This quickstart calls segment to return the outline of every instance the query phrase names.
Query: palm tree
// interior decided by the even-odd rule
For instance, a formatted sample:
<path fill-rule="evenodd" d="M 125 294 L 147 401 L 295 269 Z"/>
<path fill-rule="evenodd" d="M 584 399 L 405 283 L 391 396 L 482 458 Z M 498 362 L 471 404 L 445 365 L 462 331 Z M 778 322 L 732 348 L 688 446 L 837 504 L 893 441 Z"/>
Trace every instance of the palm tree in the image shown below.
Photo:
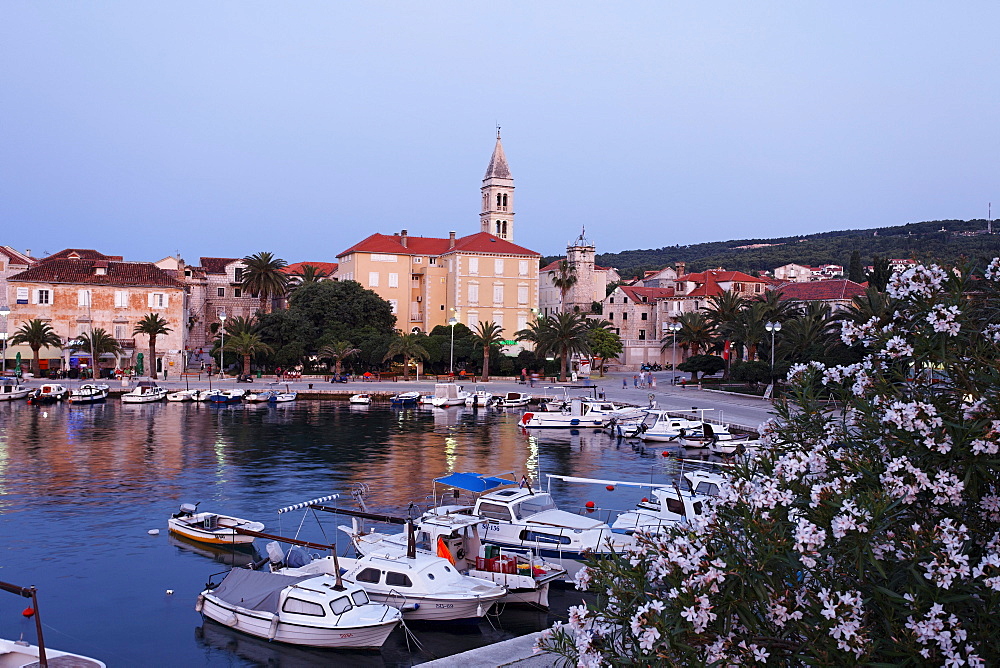
<path fill-rule="evenodd" d="M 421 342 L 423 335 L 417 334 L 403 334 L 397 332 L 397 336 L 392 340 L 382 361 L 386 361 L 398 356 L 402 355 L 404 359 L 404 380 L 408 380 L 408 373 L 409 363 L 411 359 L 425 360 L 429 358 L 429 354 L 423 346 Z"/>
<path fill-rule="evenodd" d="M 282 271 L 288 264 L 285 260 L 274 257 L 272 253 L 264 251 L 243 258 L 244 267 L 241 285 L 243 289 L 253 295 L 258 295 L 260 299 L 260 310 L 265 313 L 270 312 L 271 298 L 285 296 L 287 289 L 289 276 Z"/>
<path fill-rule="evenodd" d="M 488 382 L 489 378 L 489 362 L 491 349 L 503 341 L 500 333 L 504 330 L 499 325 L 492 321 L 480 322 L 473 330 L 473 340 L 476 345 L 482 346 L 483 352 L 483 369 L 481 378 L 482 382 Z"/>
<path fill-rule="evenodd" d="M 243 331 L 231 337 L 226 343 L 224 347 L 225 351 L 233 352 L 243 358 L 242 370 L 244 375 L 249 375 L 251 357 L 260 353 L 272 353 L 273 349 L 268 345 L 262 341 L 259 335 L 247 331 Z"/>
<path fill-rule="evenodd" d="M 321 348 L 318 352 L 319 357 L 323 359 L 333 359 L 335 363 L 335 373 L 339 376 L 342 372 L 342 366 L 343 360 L 352 355 L 361 352 L 360 348 L 355 348 L 352 343 L 344 341 L 340 341 L 331 345 L 327 345 Z"/>
<path fill-rule="evenodd" d="M 572 265 L 565 259 L 559 262 L 557 275 L 553 279 L 553 286 L 560 290 L 561 298 L 560 308 L 565 313 L 565 298 L 567 293 L 576 283 L 578 279 L 575 272 L 575 266 Z"/>
<path fill-rule="evenodd" d="M 714 329 L 717 335 L 725 339 L 731 339 L 734 325 L 747 304 L 747 300 L 737 292 L 729 290 L 709 298 L 708 305 L 701 309 L 705 314 L 705 319 Z"/>
<path fill-rule="evenodd" d="M 518 340 L 534 343 L 536 355 L 543 356 L 551 352 L 557 354 L 561 360 L 560 381 L 564 382 L 568 374 L 569 359 L 572 354 L 590 354 L 590 327 L 585 317 L 576 313 L 561 313 L 550 316 L 542 316 L 529 324 L 527 328 L 514 333 Z"/>
<path fill-rule="evenodd" d="M 290 275 L 290 279 L 298 285 L 317 282 L 329 276 L 329 272 L 313 265 L 306 264 L 301 266 L 300 270 Z"/>
<path fill-rule="evenodd" d="M 697 355 L 701 347 L 708 347 L 713 341 L 713 331 L 704 314 L 696 312 L 681 313 L 676 320 L 682 327 L 677 333 L 677 343 L 682 349 L 689 350 L 691 355 Z M 660 351 L 666 351 L 669 347 L 669 341 L 665 338 Z"/>
<path fill-rule="evenodd" d="M 38 353 L 42 347 L 59 347 L 63 344 L 61 338 L 55 333 L 50 324 L 39 319 L 33 319 L 23 323 L 20 328 L 9 340 L 10 345 L 28 345 L 33 352 L 32 373 L 37 377 L 39 373 Z"/>
<path fill-rule="evenodd" d="M 787 321 L 780 332 L 779 349 L 782 358 L 792 363 L 802 363 L 819 360 L 830 353 L 840 342 L 837 316 L 831 312 L 829 305 L 819 302 L 810 302 L 800 311 L 800 316 Z"/>
<path fill-rule="evenodd" d="M 896 310 L 896 300 L 890 297 L 884 292 L 879 291 L 876 287 L 869 285 L 864 294 L 855 297 L 851 306 L 844 312 L 844 316 L 858 325 L 862 325 L 874 318 L 879 325 L 887 325 Z"/>
<path fill-rule="evenodd" d="M 123 352 L 122 348 L 116 339 L 112 337 L 102 328 L 96 328 L 90 333 L 82 333 L 70 344 L 70 351 L 82 351 L 91 353 L 93 357 L 92 361 L 94 377 L 97 378 L 98 362 L 102 354 L 109 353 L 117 356 Z"/>
<path fill-rule="evenodd" d="M 156 369 L 156 338 L 160 335 L 166 335 L 173 330 L 167 326 L 169 322 L 156 313 L 149 313 L 140 320 L 134 327 L 133 334 L 140 334 L 148 336 L 149 340 L 149 352 L 150 358 L 149 362 L 150 376 L 153 380 L 157 378 Z"/>
<path fill-rule="evenodd" d="M 760 301 L 754 301 L 746 306 L 738 315 L 735 321 L 728 326 L 728 334 L 738 345 L 747 347 L 747 360 L 752 361 L 756 359 L 759 345 L 766 338 L 767 332 L 765 325 L 767 321 L 765 317 L 767 310 L 767 305 Z"/>
<path fill-rule="evenodd" d="M 784 294 L 782 290 L 768 290 L 761 296 L 754 299 L 751 303 L 759 302 L 765 306 L 763 315 L 765 322 L 778 322 L 782 323 L 791 318 L 796 317 L 797 313 L 797 308 L 794 302 L 790 300 L 783 299 Z"/>

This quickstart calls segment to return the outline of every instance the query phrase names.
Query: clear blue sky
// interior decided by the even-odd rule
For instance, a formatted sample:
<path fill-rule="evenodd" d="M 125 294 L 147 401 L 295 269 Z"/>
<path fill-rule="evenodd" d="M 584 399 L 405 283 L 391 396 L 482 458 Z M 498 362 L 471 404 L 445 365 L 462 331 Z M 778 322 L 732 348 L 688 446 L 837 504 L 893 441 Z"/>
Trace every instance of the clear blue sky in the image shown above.
<path fill-rule="evenodd" d="M 291 261 L 328 259 L 373 231 L 433 236 L 478 231 L 479 190 L 499 122 L 517 189 L 517 243 L 554 255 L 585 225 L 599 252 L 758 236 L 765 237 L 949 218 L 985 218 L 988 201 L 997 202 L 1000 77 L 1000 4 L 993 2 L 684 3 L 540 2 L 36 2 L 9 0 L 0 10 L 0 242 L 39 254 L 67 247 L 91 247 L 137 260 L 155 260 L 178 251 L 191 263 L 199 256 L 237 256 L 268 249 Z"/>

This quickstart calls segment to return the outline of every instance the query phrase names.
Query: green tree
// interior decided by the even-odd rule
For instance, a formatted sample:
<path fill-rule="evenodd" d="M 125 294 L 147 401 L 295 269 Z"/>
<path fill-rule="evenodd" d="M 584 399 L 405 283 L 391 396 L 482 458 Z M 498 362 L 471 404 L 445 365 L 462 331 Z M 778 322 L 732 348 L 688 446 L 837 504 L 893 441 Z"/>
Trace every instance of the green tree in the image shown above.
<path fill-rule="evenodd" d="M 758 358 L 758 347 L 767 335 L 765 314 L 768 306 L 762 302 L 753 302 L 748 304 L 740 312 L 728 328 L 730 338 L 741 347 L 745 347 L 747 351 L 747 359 L 752 361 Z"/>
<path fill-rule="evenodd" d="M 347 340 L 351 341 L 368 352 L 368 348 L 362 345 L 360 329 L 370 328 L 383 333 L 390 333 L 395 329 L 396 321 L 391 305 L 376 293 L 363 287 L 355 281 L 322 281 L 318 283 L 306 283 L 294 290 L 289 297 L 289 310 L 300 316 L 309 324 L 310 330 L 308 341 L 314 351 L 324 345 Z"/>
<path fill-rule="evenodd" d="M 764 306 L 763 317 L 766 322 L 776 322 L 783 323 L 790 318 L 797 316 L 797 308 L 794 302 L 784 298 L 784 291 L 776 289 L 775 290 L 768 290 L 762 295 L 754 299 L 753 302 L 761 302 Z"/>
<path fill-rule="evenodd" d="M 62 340 L 54 331 L 50 324 L 39 319 L 33 319 L 23 323 L 19 329 L 12 335 L 9 341 L 9 345 L 27 345 L 31 348 L 33 355 L 31 367 L 33 375 L 37 377 L 40 372 L 38 358 L 38 354 L 41 348 L 58 347 L 62 346 Z"/>
<path fill-rule="evenodd" d="M 560 381 L 565 381 L 569 371 L 569 361 L 572 354 L 586 355 L 591 352 L 589 335 L 590 327 L 585 317 L 576 313 L 560 313 L 548 316 L 541 316 L 530 323 L 526 328 L 515 333 L 515 337 L 520 341 L 527 341 L 534 344 L 536 355 L 544 356 L 552 352 L 561 358 Z"/>
<path fill-rule="evenodd" d="M 307 352 L 307 344 L 312 342 L 310 325 L 302 315 L 291 310 L 281 310 L 261 315 L 259 333 L 263 341 L 269 345 L 274 351 L 270 358 L 274 364 L 287 368 L 291 368 L 302 363 Z"/>
<path fill-rule="evenodd" d="M 301 266 L 300 270 L 291 274 L 289 282 L 298 285 L 306 283 L 312 283 L 319 282 L 324 279 L 329 277 L 329 272 L 313 265 L 306 264 Z"/>
<path fill-rule="evenodd" d="M 362 351 L 358 348 L 354 347 L 350 342 L 345 341 L 341 341 L 333 344 L 322 347 L 319 351 L 319 357 L 322 359 L 330 359 L 334 360 L 335 366 L 335 375 L 342 375 L 342 364 L 345 359 Z"/>
<path fill-rule="evenodd" d="M 691 355 L 697 355 L 700 349 L 709 346 L 714 340 L 713 328 L 702 313 L 692 312 L 690 313 L 683 313 L 678 316 L 676 321 L 681 324 L 681 328 L 677 333 L 677 345 L 683 349 L 689 350 Z M 669 349 L 671 343 L 664 341 L 661 347 L 661 352 Z"/>
<path fill-rule="evenodd" d="M 770 363 L 760 361 L 734 362 L 731 371 L 731 379 L 738 382 L 751 383 L 755 384 L 768 382 L 771 377 Z"/>
<path fill-rule="evenodd" d="M 787 321 L 777 336 L 778 342 L 778 353 L 782 358 L 793 364 L 814 361 L 826 362 L 829 355 L 840 343 L 838 320 L 831 311 L 829 306 L 821 302 L 808 302 L 802 309 L 799 317 Z"/>
<path fill-rule="evenodd" d="M 270 252 L 263 251 L 252 255 L 246 256 L 242 260 L 245 266 L 241 283 L 242 289 L 250 294 L 259 296 L 260 302 L 260 312 L 269 313 L 272 298 L 285 296 L 290 278 L 283 270 L 287 265 L 286 261 L 276 257 Z"/>
<path fill-rule="evenodd" d="M 692 375 L 692 381 L 697 381 L 699 372 L 706 375 L 716 373 L 725 369 L 726 364 L 724 358 L 714 355 L 693 355 L 683 362 L 677 365 L 677 369 L 684 372 L 690 372 Z"/>
<path fill-rule="evenodd" d="M 884 292 L 892 276 L 892 271 L 887 258 L 877 255 L 873 257 L 872 271 L 868 276 L 868 280 L 870 284 L 880 291 Z"/>
<path fill-rule="evenodd" d="M 102 328 L 94 328 L 92 332 L 80 334 L 76 339 L 70 342 L 70 350 L 75 352 L 80 351 L 91 353 L 94 377 L 97 377 L 99 367 L 98 362 L 102 355 L 108 353 L 116 355 L 120 355 L 123 351 L 121 346 L 116 339 L 111 336 Z"/>
<path fill-rule="evenodd" d="M 138 334 L 147 336 L 149 345 L 149 369 L 151 379 L 157 379 L 156 364 L 156 340 L 158 336 L 169 334 L 172 330 L 168 325 L 170 323 L 157 313 L 149 313 L 137 322 L 133 330 L 133 334 Z"/>
<path fill-rule="evenodd" d="M 423 347 L 422 342 L 426 337 L 420 334 L 406 334 L 400 333 L 392 340 L 382 361 L 387 361 L 401 355 L 404 360 L 403 366 L 404 376 L 404 380 L 408 380 L 408 371 L 410 361 L 414 359 L 421 360 L 427 359 L 428 355 L 427 350 Z"/>
<path fill-rule="evenodd" d="M 566 295 L 571 288 L 575 285 L 578 280 L 576 273 L 575 266 L 571 264 L 565 258 L 559 263 L 557 272 L 552 281 L 554 287 L 560 291 L 560 310 L 565 312 L 565 303 Z"/>
<path fill-rule="evenodd" d="M 597 367 L 600 375 L 604 377 L 608 360 L 617 358 L 623 351 L 623 345 L 620 336 L 609 329 L 601 327 L 602 328 L 592 328 L 589 333 L 590 345 L 592 355 L 600 361 Z"/>
<path fill-rule="evenodd" d="M 705 313 L 705 318 L 717 336 L 723 339 L 733 339 L 733 329 L 737 320 L 747 305 L 747 300 L 737 292 L 729 290 L 709 298 L 708 304 L 700 309 Z"/>
<path fill-rule="evenodd" d="M 848 275 L 848 279 L 856 283 L 863 283 L 866 279 L 860 251 L 856 249 L 851 253 Z"/>
<path fill-rule="evenodd" d="M 229 351 L 239 356 L 242 362 L 242 373 L 248 376 L 251 372 L 251 357 L 263 353 L 270 353 L 274 350 L 268 345 L 262 341 L 261 337 L 257 334 L 246 331 L 244 331 L 227 339 L 225 345 L 225 351 Z"/>
<path fill-rule="evenodd" d="M 483 353 L 483 361 L 481 378 L 482 382 L 489 382 L 489 366 L 491 351 L 497 348 L 504 339 L 501 335 L 503 329 L 499 325 L 492 321 L 485 321 L 479 323 L 473 330 L 473 337 L 476 345 L 481 346 Z"/>

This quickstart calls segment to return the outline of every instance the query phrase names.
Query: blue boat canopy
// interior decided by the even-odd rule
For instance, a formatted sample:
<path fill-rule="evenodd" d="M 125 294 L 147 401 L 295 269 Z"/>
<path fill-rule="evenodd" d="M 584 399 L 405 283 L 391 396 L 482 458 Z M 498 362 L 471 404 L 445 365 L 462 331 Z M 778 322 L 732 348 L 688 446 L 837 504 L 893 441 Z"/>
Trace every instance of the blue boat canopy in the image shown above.
<path fill-rule="evenodd" d="M 434 480 L 435 483 L 439 483 L 470 492 L 479 493 L 496 488 L 501 486 L 513 484 L 513 481 L 506 479 L 482 475 L 474 472 L 456 472 Z"/>

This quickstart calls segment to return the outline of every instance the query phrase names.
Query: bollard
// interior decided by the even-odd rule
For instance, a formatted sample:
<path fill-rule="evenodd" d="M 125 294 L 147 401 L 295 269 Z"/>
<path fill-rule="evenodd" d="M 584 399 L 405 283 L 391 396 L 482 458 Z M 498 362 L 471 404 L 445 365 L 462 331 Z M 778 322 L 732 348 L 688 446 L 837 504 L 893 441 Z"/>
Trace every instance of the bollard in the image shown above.
<path fill-rule="evenodd" d="M 308 389 L 311 390 L 313 389 L 313 383 L 309 383 L 308 385 Z"/>

